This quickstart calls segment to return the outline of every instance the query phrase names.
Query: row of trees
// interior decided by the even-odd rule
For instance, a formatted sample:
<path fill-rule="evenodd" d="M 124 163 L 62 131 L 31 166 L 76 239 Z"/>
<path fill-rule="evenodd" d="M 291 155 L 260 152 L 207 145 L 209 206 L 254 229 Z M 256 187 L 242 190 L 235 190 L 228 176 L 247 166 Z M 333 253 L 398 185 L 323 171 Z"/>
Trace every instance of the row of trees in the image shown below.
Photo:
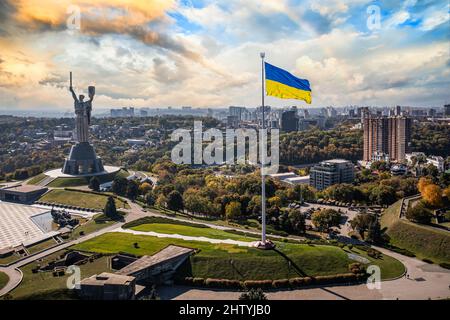
<path fill-rule="evenodd" d="M 363 150 L 362 130 L 350 130 L 350 125 L 344 125 L 335 129 L 326 131 L 315 128 L 311 130 L 288 133 L 280 137 L 280 162 L 286 164 L 302 164 L 313 163 L 333 158 L 342 158 L 352 160 L 360 160 Z"/>
<path fill-rule="evenodd" d="M 362 203 L 384 205 L 389 205 L 401 198 L 417 194 L 416 178 L 392 177 L 388 176 L 384 179 L 379 179 L 371 182 L 367 182 L 357 186 L 350 184 L 339 184 L 333 185 L 321 192 L 317 193 L 317 197 L 332 199 L 342 202 L 351 203 L 353 202 Z"/>

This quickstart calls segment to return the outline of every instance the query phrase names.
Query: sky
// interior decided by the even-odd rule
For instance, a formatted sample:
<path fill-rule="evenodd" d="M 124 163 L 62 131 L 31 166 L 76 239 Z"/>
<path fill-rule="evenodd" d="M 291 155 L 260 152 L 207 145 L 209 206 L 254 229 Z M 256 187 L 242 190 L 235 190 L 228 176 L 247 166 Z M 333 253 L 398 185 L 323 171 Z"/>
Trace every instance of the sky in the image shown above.
<path fill-rule="evenodd" d="M 254 107 L 261 104 L 261 65 L 260 52 L 266 52 L 266 61 L 310 81 L 314 107 L 355 105 L 440 107 L 450 102 L 449 2 L 445 0 L 368 1 L 362 0 L 231 0 L 221 1 L 199 0 L 0 0 L 0 109 L 69 110 L 73 104 L 69 89 L 69 70 L 73 72 L 74 87 L 77 94 L 86 94 L 88 85 L 96 85 L 95 109 L 126 106 L 143 107 L 189 106 L 198 107 L 225 107 L 231 105 Z M 302 101 L 266 97 L 266 104 L 274 106 L 308 106 Z"/>

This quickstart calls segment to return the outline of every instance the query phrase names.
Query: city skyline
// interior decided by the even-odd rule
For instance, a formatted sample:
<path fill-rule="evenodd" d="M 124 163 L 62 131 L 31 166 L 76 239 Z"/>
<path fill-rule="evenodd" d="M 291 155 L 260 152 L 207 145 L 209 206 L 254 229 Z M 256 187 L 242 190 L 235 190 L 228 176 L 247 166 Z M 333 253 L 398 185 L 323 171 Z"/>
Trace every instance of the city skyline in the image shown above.
<path fill-rule="evenodd" d="M 266 51 L 267 60 L 311 81 L 313 106 L 377 105 L 382 106 L 407 105 L 421 107 L 441 107 L 449 101 L 448 24 L 448 3 L 444 1 L 405 1 L 399 4 L 389 1 L 381 3 L 358 0 L 307 3 L 303 1 L 245 1 L 234 0 L 223 3 L 208 1 L 9 1 L 1 2 L 0 43 L 0 108 L 55 110 L 66 110 L 72 106 L 67 94 L 68 72 L 73 71 L 77 92 L 90 85 L 97 85 L 97 104 L 100 109 L 127 106 L 143 107 L 186 106 L 201 107 L 222 107 L 230 105 L 258 106 L 260 96 L 260 51 Z M 295 104 L 304 107 L 302 103 L 268 97 L 267 104 L 275 107 Z M 80 29 L 68 29 L 68 19 L 80 8 Z M 373 13 L 373 4 L 380 10 L 380 25 L 370 25 Z"/>

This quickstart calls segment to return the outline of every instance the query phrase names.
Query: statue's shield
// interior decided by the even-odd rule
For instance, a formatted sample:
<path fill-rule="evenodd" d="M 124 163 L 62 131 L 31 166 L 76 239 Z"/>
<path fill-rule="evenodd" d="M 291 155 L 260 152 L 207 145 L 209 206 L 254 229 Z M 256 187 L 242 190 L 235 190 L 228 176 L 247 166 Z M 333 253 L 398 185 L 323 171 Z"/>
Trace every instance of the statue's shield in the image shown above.
<path fill-rule="evenodd" d="M 95 94 L 95 86 L 89 86 L 88 88 L 89 96 L 94 96 Z"/>

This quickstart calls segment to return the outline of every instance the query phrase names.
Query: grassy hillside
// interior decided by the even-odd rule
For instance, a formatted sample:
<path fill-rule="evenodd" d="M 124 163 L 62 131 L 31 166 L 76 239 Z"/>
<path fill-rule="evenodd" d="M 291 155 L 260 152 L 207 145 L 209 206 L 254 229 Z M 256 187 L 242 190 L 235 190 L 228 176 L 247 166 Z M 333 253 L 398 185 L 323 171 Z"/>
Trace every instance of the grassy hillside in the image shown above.
<path fill-rule="evenodd" d="M 92 193 L 73 191 L 72 190 L 54 189 L 47 193 L 38 200 L 40 201 L 50 203 L 61 204 L 65 205 L 78 206 L 86 208 L 90 208 L 98 210 L 103 210 L 107 201 L 108 197 L 107 195 L 96 194 Z M 119 199 L 115 199 L 117 209 L 120 209 L 126 207 L 123 201 Z"/>
<path fill-rule="evenodd" d="M 200 249 L 199 253 L 191 257 L 188 274 L 196 277 L 232 279 L 242 280 L 247 279 L 257 280 L 266 279 L 278 279 L 298 277 L 299 275 L 284 257 L 275 251 L 269 250 L 261 250 L 253 248 L 228 244 L 215 244 L 197 241 L 188 241 L 170 238 L 161 238 L 143 235 L 135 235 L 120 233 L 108 233 L 72 247 L 73 249 L 91 252 L 108 253 L 126 252 L 137 255 L 151 255 L 171 244 Z M 277 249 L 290 258 L 304 274 L 312 276 L 323 275 L 330 275 L 348 272 L 348 265 L 354 261 L 348 258 L 347 253 L 357 254 L 371 260 L 370 264 L 380 265 L 384 279 L 395 277 L 403 274 L 404 268 L 400 262 L 388 256 L 384 256 L 380 259 L 372 259 L 363 251 L 357 248 L 350 250 L 328 245 L 312 245 L 285 243 L 277 242 Z M 191 233 L 194 227 L 182 226 L 177 230 L 179 234 Z M 210 228 L 197 228 L 196 232 L 211 232 Z M 255 241 L 251 238 L 246 238 L 248 242 Z M 137 248 L 133 243 L 138 243 Z"/>
<path fill-rule="evenodd" d="M 71 187 L 77 186 L 88 185 L 90 181 L 91 177 L 76 177 L 72 178 L 57 178 L 48 184 L 48 187 L 58 188 Z M 103 183 L 111 181 L 116 177 L 126 177 L 130 174 L 124 170 L 120 170 L 119 172 L 96 176 L 102 184 Z"/>
<path fill-rule="evenodd" d="M 448 231 L 436 229 L 429 226 L 413 223 L 404 219 L 399 219 L 399 213 L 401 202 L 400 200 L 387 209 L 384 213 L 381 219 L 382 228 L 387 228 L 386 233 L 390 239 L 390 243 L 395 246 L 406 249 L 414 253 L 419 259 L 429 259 L 437 263 L 446 262 L 450 262 L 450 234 Z"/>
<path fill-rule="evenodd" d="M 1 289 L 8 283 L 9 279 L 8 275 L 2 272 L 0 272 L 0 289 Z"/>

